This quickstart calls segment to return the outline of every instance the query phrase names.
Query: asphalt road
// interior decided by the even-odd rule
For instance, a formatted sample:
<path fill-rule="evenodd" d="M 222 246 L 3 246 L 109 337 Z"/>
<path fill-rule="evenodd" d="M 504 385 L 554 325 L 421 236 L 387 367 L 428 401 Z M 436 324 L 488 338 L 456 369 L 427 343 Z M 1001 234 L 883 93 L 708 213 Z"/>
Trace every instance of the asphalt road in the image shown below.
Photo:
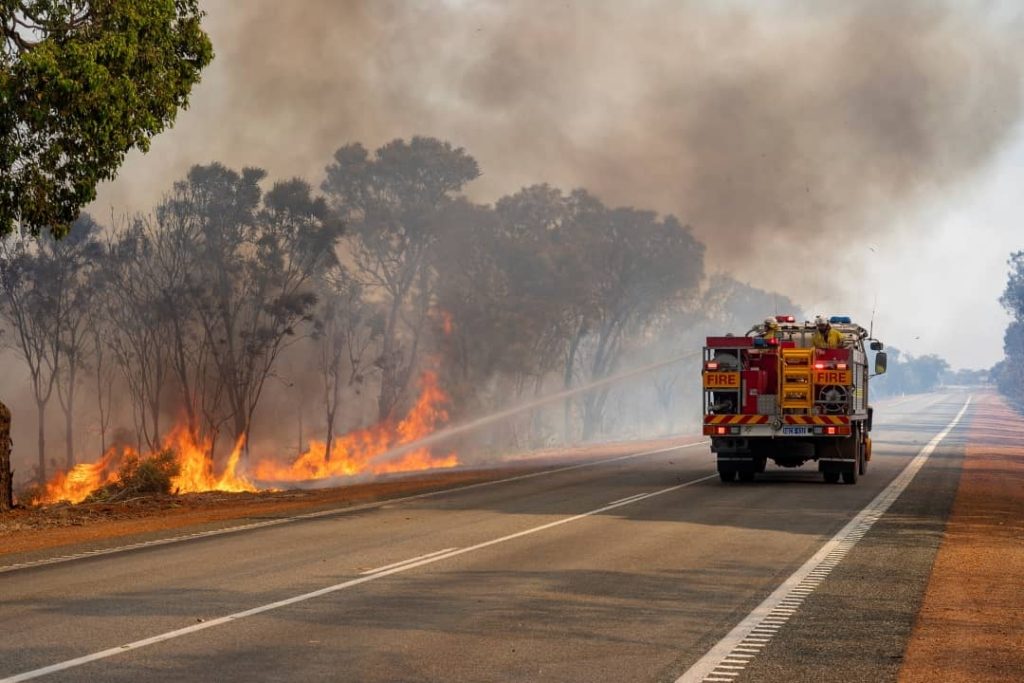
<path fill-rule="evenodd" d="M 408 681 L 677 681 L 885 681 L 895 677 L 958 481 L 965 421 L 934 442 L 965 405 L 967 394 L 954 392 L 878 403 L 870 472 L 855 486 L 824 484 L 810 465 L 799 471 L 773 468 L 753 484 L 720 484 L 706 444 L 691 445 L 474 488 L 285 524 L 0 573 L 0 680 L 107 681 L 255 680 Z"/>

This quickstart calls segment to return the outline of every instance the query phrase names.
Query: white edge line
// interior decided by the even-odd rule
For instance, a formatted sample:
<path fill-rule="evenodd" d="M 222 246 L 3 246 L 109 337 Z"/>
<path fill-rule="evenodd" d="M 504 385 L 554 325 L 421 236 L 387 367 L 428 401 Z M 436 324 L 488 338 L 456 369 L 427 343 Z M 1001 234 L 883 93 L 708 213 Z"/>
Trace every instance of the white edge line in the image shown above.
<path fill-rule="evenodd" d="M 349 580 L 311 592 L 295 596 L 139 640 L 1 679 L 0 683 L 16 683 L 77 667 L 82 665 L 228 623 L 316 598 L 406 571 L 438 562 L 570 523 L 636 502 L 629 502 L 609 504 L 583 513 L 557 520 L 463 548 Z M 647 494 L 641 500 L 670 493 L 718 477 L 717 473 L 695 479 Z"/>
<path fill-rule="evenodd" d="M 303 514 L 200 532 L 196 532 L 109 548 L 89 550 L 74 554 L 0 566 L 0 574 L 38 567 L 65 563 L 82 559 L 99 557 L 146 548 L 275 526 L 305 520 L 344 514 L 443 495 L 460 493 L 469 490 L 571 471 L 641 457 L 708 444 L 708 440 L 694 442 L 607 458 L 489 481 L 485 481 L 402 497 L 379 500 L 352 506 L 339 507 Z"/>
<path fill-rule="evenodd" d="M 457 549 L 457 546 L 444 549 L 411 558 L 361 572 L 361 575 L 368 575 L 373 574 L 420 560 L 425 559 L 446 553 Z"/>
<path fill-rule="evenodd" d="M 960 411 L 944 429 L 929 441 L 895 478 L 892 482 L 799 568 L 780 585 L 757 607 L 683 674 L 674 683 L 697 683 L 717 674 L 712 672 L 742 642 L 748 639 L 760 622 L 819 566 L 841 544 L 845 544 L 848 552 L 861 538 L 849 538 L 850 534 L 859 528 L 870 528 L 885 512 L 910 483 L 938 445 L 960 421 L 972 401 L 969 395 Z"/>

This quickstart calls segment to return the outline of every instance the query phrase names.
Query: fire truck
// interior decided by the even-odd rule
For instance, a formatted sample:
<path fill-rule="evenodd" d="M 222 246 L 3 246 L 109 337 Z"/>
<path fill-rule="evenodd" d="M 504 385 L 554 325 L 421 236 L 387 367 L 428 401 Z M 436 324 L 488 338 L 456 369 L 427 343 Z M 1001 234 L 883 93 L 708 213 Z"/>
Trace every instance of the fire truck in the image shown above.
<path fill-rule="evenodd" d="M 869 332 L 846 316 L 832 316 L 829 324 L 842 335 L 842 348 L 815 348 L 812 341 L 816 327 L 813 322 L 797 322 L 794 316 L 775 316 L 777 326 L 755 325 L 744 336 L 707 337 L 703 355 L 704 434 L 711 438 L 711 450 L 717 457 L 717 469 L 722 482 L 753 481 L 771 459 L 777 466 L 795 468 L 813 460 L 827 483 L 855 484 L 865 472 L 871 457 L 871 432 L 873 411 L 869 403 L 868 383 L 870 378 L 865 341 L 875 353 L 874 375 L 886 372 L 886 356 L 881 342 L 871 338 Z"/>

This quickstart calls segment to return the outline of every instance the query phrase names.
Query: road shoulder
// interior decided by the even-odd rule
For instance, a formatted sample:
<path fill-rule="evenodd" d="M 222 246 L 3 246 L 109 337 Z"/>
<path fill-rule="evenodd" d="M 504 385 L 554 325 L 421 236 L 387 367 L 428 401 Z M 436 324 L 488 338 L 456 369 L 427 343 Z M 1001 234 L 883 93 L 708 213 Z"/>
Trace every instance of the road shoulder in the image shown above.
<path fill-rule="evenodd" d="M 1024 673 L 1024 556 L 1024 418 L 993 393 L 979 395 L 969 429 L 963 472 L 950 516 L 898 678 L 903 683 L 942 681 L 1019 681 Z"/>
<path fill-rule="evenodd" d="M 962 435 L 966 430 L 961 425 L 942 441 L 913 481 L 864 537 L 829 574 L 744 671 L 743 681 L 842 681 L 846 683 L 873 683 L 895 679 L 917 614 L 922 603 L 925 586 L 957 488 L 963 454 Z M 888 445 L 909 461 L 920 447 L 920 440 Z"/>

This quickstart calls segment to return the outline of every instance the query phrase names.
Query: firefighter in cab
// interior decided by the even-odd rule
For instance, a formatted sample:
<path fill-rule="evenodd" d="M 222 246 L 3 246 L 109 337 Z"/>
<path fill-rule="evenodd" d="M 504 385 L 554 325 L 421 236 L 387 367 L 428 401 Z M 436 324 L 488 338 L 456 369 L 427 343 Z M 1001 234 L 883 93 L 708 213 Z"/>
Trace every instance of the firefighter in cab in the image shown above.
<path fill-rule="evenodd" d="M 764 329 L 762 336 L 768 344 L 777 344 L 780 340 L 780 330 L 779 325 L 775 318 L 769 317 L 764 319 Z"/>
<path fill-rule="evenodd" d="M 837 349 L 843 347 L 843 336 L 839 331 L 832 328 L 828 320 L 823 315 L 817 315 L 815 321 L 816 330 L 812 336 L 812 344 L 814 348 L 823 349 Z"/>

